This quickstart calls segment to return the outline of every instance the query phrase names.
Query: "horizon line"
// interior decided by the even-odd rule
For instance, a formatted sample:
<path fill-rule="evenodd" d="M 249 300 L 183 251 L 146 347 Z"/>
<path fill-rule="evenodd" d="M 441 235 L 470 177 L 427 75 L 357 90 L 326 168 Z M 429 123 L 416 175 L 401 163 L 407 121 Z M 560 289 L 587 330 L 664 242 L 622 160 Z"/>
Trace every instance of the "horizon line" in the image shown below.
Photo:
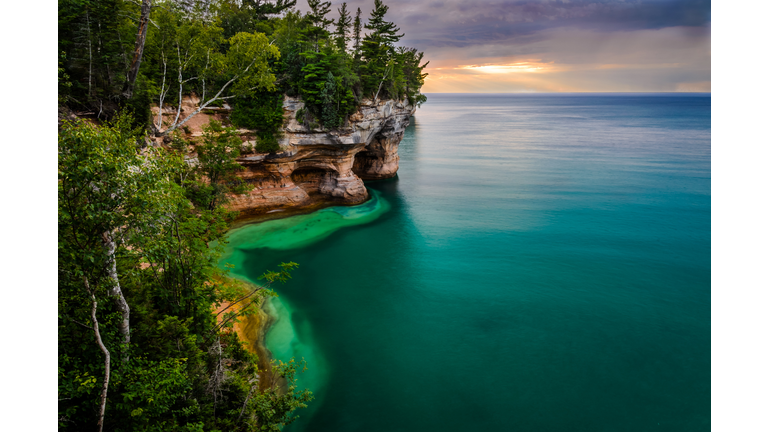
<path fill-rule="evenodd" d="M 565 92 L 551 91 L 515 91 L 483 92 L 436 92 L 424 92 L 421 94 L 562 94 L 585 93 L 609 93 L 614 94 L 618 93 L 627 94 L 657 94 L 661 93 L 678 94 L 711 94 L 711 91 L 707 92 L 685 91 L 569 91 Z"/>

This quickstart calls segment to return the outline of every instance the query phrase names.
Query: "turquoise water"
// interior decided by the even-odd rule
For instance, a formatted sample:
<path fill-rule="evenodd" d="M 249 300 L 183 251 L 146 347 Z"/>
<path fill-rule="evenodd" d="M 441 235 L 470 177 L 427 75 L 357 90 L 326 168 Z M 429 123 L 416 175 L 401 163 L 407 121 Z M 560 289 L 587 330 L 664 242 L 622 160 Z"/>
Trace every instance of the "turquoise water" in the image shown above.
<path fill-rule="evenodd" d="M 276 222 L 285 235 L 266 226 L 246 227 L 233 233 L 229 260 L 242 277 L 254 278 L 283 260 L 301 263 L 290 283 L 275 288 L 281 298 L 272 305 L 281 318 L 268 334 L 267 345 L 277 358 L 305 357 L 310 367 L 301 379 L 318 397 L 286 431 L 463 431 L 486 430 L 547 431 L 708 431 L 710 420 L 710 95 L 561 94 L 557 95 L 433 95 L 417 113 L 400 146 L 400 169 L 397 179 L 368 183 L 375 199 L 357 208 L 337 208 Z"/>

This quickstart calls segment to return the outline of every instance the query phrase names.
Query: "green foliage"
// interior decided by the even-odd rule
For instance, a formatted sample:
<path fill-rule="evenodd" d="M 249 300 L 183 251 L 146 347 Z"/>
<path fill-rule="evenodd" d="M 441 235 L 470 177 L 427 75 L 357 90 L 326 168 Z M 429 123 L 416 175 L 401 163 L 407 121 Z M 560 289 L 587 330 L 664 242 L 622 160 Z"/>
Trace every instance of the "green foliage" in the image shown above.
<path fill-rule="evenodd" d="M 274 21 L 269 19 L 270 16 L 278 15 L 284 11 L 288 10 L 296 5 L 296 0 L 255 1 L 251 0 L 240 1 L 236 0 L 220 0 L 217 4 L 217 16 L 219 17 L 221 26 L 224 30 L 225 37 L 230 37 L 239 32 L 245 32 L 250 33 L 257 32 L 268 33 L 264 31 L 269 29 Z"/>
<path fill-rule="evenodd" d="M 349 70 L 348 57 L 337 51 L 330 45 L 324 45 L 319 52 L 308 51 L 301 54 L 307 64 L 302 68 L 303 76 L 299 83 L 300 92 L 307 108 L 316 118 L 321 120 L 325 128 L 332 129 L 342 125 L 345 116 L 355 111 L 355 99 L 351 89 L 354 79 Z"/>
<path fill-rule="evenodd" d="M 427 100 L 420 92 L 424 78 L 421 52 L 396 46 L 402 36 L 398 27 L 385 18 L 389 8 L 380 0 L 375 0 L 367 23 L 362 19 L 359 7 L 353 20 L 345 2 L 337 9 L 338 17 L 331 18 L 331 1 L 308 0 L 309 10 L 304 14 L 295 10 L 296 0 L 191 2 L 164 2 L 153 8 L 141 66 L 132 98 L 126 101 L 119 96 L 135 37 L 135 19 L 140 10 L 135 3 L 116 0 L 62 0 L 59 4 L 60 51 L 65 54 L 60 63 L 60 95 L 67 104 L 89 109 L 101 116 L 121 109 L 133 114 L 135 127 L 147 127 L 151 102 L 176 109 L 180 95 L 195 93 L 206 106 L 222 106 L 226 99 L 235 104 L 234 125 L 257 124 L 259 152 L 278 152 L 277 109 L 264 99 L 276 94 L 303 97 L 307 107 L 307 124 L 320 123 L 325 130 L 341 127 L 363 98 L 390 98 L 419 104 Z M 165 134 L 184 124 L 185 115 L 154 119 L 153 133 Z M 363 27 L 370 31 L 362 36 Z"/>
<path fill-rule="evenodd" d="M 372 97 L 376 96 L 379 92 L 383 82 L 387 79 L 393 79 L 393 69 L 394 45 L 403 35 L 396 34 L 400 29 L 391 22 L 385 21 L 384 17 L 388 10 L 388 6 L 384 5 L 381 0 L 374 0 L 374 7 L 365 28 L 371 30 L 362 41 L 361 51 L 364 62 L 361 67 L 363 93 Z"/>
<path fill-rule="evenodd" d="M 184 396 L 192 391 L 193 383 L 187 371 L 185 358 L 171 358 L 160 361 L 150 361 L 137 356 L 123 366 L 112 384 L 121 391 L 114 399 L 112 407 L 116 413 L 122 414 L 123 420 L 120 425 L 115 425 L 117 430 L 132 431 L 148 431 L 171 430 L 180 427 L 179 420 L 198 410 L 193 402 L 184 400 Z"/>
<path fill-rule="evenodd" d="M 239 156 L 242 143 L 234 127 L 223 127 L 220 122 L 213 120 L 204 128 L 202 144 L 197 146 L 198 166 L 190 179 L 194 180 L 188 190 L 190 199 L 198 206 L 212 210 L 227 202 L 227 193 L 241 194 L 247 190 L 247 186 L 235 173 L 244 169 L 236 160 Z"/>
<path fill-rule="evenodd" d="M 59 104 L 63 104 L 67 101 L 69 90 L 72 86 L 72 82 L 69 81 L 70 76 L 66 72 L 66 70 L 62 67 L 64 62 L 66 59 L 66 52 L 62 51 L 60 55 L 58 71 L 58 96 Z"/>
<path fill-rule="evenodd" d="M 291 278 L 290 273 L 293 270 L 298 267 L 298 264 L 294 262 L 287 263 L 283 263 L 279 264 L 280 270 L 279 272 L 272 271 L 268 271 L 259 278 L 265 280 L 270 283 L 277 281 L 284 283 Z"/>
<path fill-rule="evenodd" d="M 119 92 L 124 80 L 124 74 L 120 74 L 125 68 L 123 55 L 133 41 L 131 34 L 126 32 L 128 22 L 121 15 L 130 13 L 128 3 L 120 0 L 60 0 L 58 13 L 58 53 L 66 53 L 60 66 L 69 77 L 68 102 L 79 109 L 93 110 L 97 113 L 102 112 L 114 105 L 110 97 Z"/>
<path fill-rule="evenodd" d="M 234 103 L 234 109 L 230 117 L 233 124 L 242 128 L 255 129 L 258 139 L 256 150 L 260 152 L 274 152 L 280 149 L 278 141 L 280 137 L 284 121 L 282 104 L 284 96 L 278 92 L 263 92 L 250 97 L 237 98 Z"/>
<path fill-rule="evenodd" d="M 343 2 L 341 8 L 337 9 L 339 13 L 339 17 L 336 23 L 336 30 L 334 34 L 336 46 L 339 51 L 345 52 L 347 43 L 350 39 L 348 35 L 352 24 L 351 18 L 347 9 L 347 3 Z"/>
<path fill-rule="evenodd" d="M 228 41 L 230 47 L 224 59 L 222 72 L 228 75 L 234 75 L 238 77 L 231 90 L 236 94 L 253 95 L 256 89 L 274 90 L 275 77 L 271 72 L 266 60 L 270 58 L 279 58 L 280 54 L 278 49 L 270 44 L 264 33 L 247 33 L 241 32 L 231 37 Z"/>
<path fill-rule="evenodd" d="M 306 119 L 305 114 L 306 116 L 306 110 L 304 107 L 300 108 L 296 111 L 296 121 L 301 124 L 304 124 Z"/>
<path fill-rule="evenodd" d="M 331 1 L 311 0 L 306 0 L 310 10 L 307 14 L 308 21 L 311 25 L 309 30 L 311 35 L 318 37 L 326 38 L 328 35 L 326 28 L 333 23 L 333 19 L 327 19 L 326 16 L 330 11 Z"/>
<path fill-rule="evenodd" d="M 313 399 L 311 392 L 303 391 L 298 391 L 295 382 L 295 376 L 297 372 L 306 370 L 306 364 L 303 360 L 299 362 L 292 359 L 287 363 L 280 361 L 277 364 L 273 363 L 271 367 L 273 376 L 278 376 L 286 380 L 289 384 L 284 392 L 275 386 L 260 394 L 254 399 L 253 404 L 255 415 L 264 420 L 267 425 L 260 430 L 275 431 L 280 431 L 284 425 L 292 423 L 296 418 L 287 416 L 297 409 L 307 407 L 306 403 Z"/>
<path fill-rule="evenodd" d="M 263 296 L 272 294 L 261 287 L 246 289 L 218 267 L 231 214 L 207 201 L 196 205 L 187 196 L 210 179 L 226 184 L 231 177 L 234 137 L 232 131 L 215 123 L 206 129 L 200 165 L 191 169 L 176 152 L 147 149 L 141 151 L 137 145 L 143 136 L 130 127 L 130 118 L 118 117 L 114 122 L 99 128 L 83 122 L 64 123 L 59 134 L 59 241 L 58 350 L 59 429 L 80 431 L 95 429 L 105 371 L 102 352 L 93 339 L 91 311 L 95 301 L 101 337 L 113 356 L 104 429 L 119 431 L 275 430 L 293 420 L 292 411 L 305 405 L 312 393 L 295 389 L 295 368 L 280 366 L 275 373 L 286 377 L 289 391 L 284 392 L 275 387 L 257 389 L 257 358 L 246 350 L 231 328 L 240 316 L 252 314 Z M 131 308 L 131 346 L 122 346 L 118 327 L 121 317 L 109 295 L 113 284 L 108 274 L 108 259 L 101 237 L 104 232 L 114 233 L 119 284 Z M 285 263 L 278 271 L 265 273 L 265 285 L 288 280 L 295 263 Z M 214 307 L 223 307 L 224 302 L 240 306 L 214 314 Z"/>
<path fill-rule="evenodd" d="M 235 105 L 230 119 L 234 125 L 256 130 L 259 152 L 279 151 L 283 95 L 300 96 L 306 105 L 296 113 L 298 121 L 311 128 L 342 128 L 363 97 L 392 98 L 419 105 L 427 99 L 419 92 L 424 82 L 423 52 L 396 46 L 402 36 L 395 24 L 386 20 L 387 6 L 377 0 L 366 25 L 359 8 L 353 21 L 343 3 L 334 22 L 329 1 L 310 0 L 307 14 L 294 10 L 295 0 L 224 0 L 213 2 L 154 2 L 141 65 L 131 99 L 121 97 L 134 48 L 140 7 L 134 2 L 119 0 L 60 0 L 59 5 L 58 71 L 59 103 L 106 121 L 101 127 L 82 122 L 64 122 L 59 132 L 58 247 L 59 428 L 63 430 L 95 430 L 105 372 L 104 354 L 94 340 L 93 307 L 103 343 L 111 354 L 112 362 L 104 429 L 120 431 L 280 430 L 312 396 L 296 388 L 294 375 L 304 367 L 302 363 L 273 364 L 266 376 L 285 379 L 285 386 L 257 384 L 257 357 L 245 349 L 231 328 L 241 317 L 254 314 L 263 297 L 275 294 L 264 287 L 247 286 L 228 277 L 218 264 L 234 214 L 222 208 L 228 196 L 245 191 L 248 186 L 236 175 L 242 142 L 235 130 L 211 121 L 196 148 L 196 158 L 186 155 L 187 143 L 174 129 L 184 127 L 181 109 L 177 119 L 150 118 L 150 104 L 177 109 L 183 96 L 194 92 L 205 106 L 222 106 L 225 100 Z M 124 344 L 119 327 L 123 316 L 112 296 L 117 280 L 130 307 L 131 344 Z M 286 263 L 262 277 L 264 285 L 287 281 L 296 263 Z M 170 135 L 172 151 L 145 147 L 146 131 Z M 104 235 L 113 237 L 114 253 L 105 248 Z"/>
<path fill-rule="evenodd" d="M 355 63 L 355 72 L 359 73 L 359 63 L 361 55 L 361 42 L 362 22 L 360 17 L 361 15 L 361 9 L 358 7 L 355 17 L 353 25 L 353 48 Z"/>

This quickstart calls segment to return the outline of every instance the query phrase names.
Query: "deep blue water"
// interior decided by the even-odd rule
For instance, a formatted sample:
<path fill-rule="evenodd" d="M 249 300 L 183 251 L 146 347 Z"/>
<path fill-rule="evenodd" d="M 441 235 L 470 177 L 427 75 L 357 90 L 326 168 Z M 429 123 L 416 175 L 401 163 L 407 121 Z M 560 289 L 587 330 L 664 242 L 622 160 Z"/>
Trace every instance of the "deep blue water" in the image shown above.
<path fill-rule="evenodd" d="M 283 260 L 301 263 L 290 283 L 275 288 L 281 297 L 273 306 L 281 318 L 268 336 L 267 344 L 277 358 L 306 357 L 309 369 L 299 381 L 313 390 L 318 398 L 287 431 L 464 431 L 495 430 L 534 431 L 697 431 L 710 430 L 710 98 L 708 94 L 634 94 L 464 95 L 433 94 L 413 119 L 400 146 L 400 168 L 397 179 L 367 184 L 379 200 L 359 209 L 325 209 L 326 214 L 304 216 L 283 223 L 328 228 L 313 242 L 284 250 L 243 240 L 245 231 L 231 244 L 238 274 L 252 279 Z"/>

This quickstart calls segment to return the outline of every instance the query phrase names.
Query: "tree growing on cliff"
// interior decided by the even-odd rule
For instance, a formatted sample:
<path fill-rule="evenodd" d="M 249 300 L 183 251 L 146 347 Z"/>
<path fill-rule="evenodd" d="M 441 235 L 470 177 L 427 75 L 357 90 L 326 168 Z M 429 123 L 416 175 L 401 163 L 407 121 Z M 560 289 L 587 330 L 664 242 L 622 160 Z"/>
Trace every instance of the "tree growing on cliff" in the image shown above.
<path fill-rule="evenodd" d="M 158 188 L 162 189 L 162 166 L 155 160 L 144 157 L 137 152 L 135 134 L 129 127 L 130 119 L 121 116 L 112 124 L 101 129 L 82 123 L 65 123 L 59 135 L 59 248 L 59 278 L 60 298 L 60 317 L 73 322 L 89 322 L 104 360 L 104 375 L 100 399 L 99 429 L 102 427 L 112 366 L 111 357 L 116 351 L 120 353 L 123 363 L 127 363 L 130 346 L 130 308 L 123 293 L 117 267 L 117 250 L 123 246 L 125 233 L 140 226 L 142 210 Z M 98 305 L 106 301 L 113 303 L 113 317 L 107 321 L 115 322 L 119 340 L 109 343 L 116 336 L 103 332 L 98 318 L 99 312 Z M 82 307 L 86 303 L 90 305 L 89 313 Z"/>
<path fill-rule="evenodd" d="M 62 101 L 82 114 L 106 120 L 122 109 L 134 113 L 136 126 L 148 127 L 154 136 L 166 136 L 187 125 L 189 121 L 205 109 L 230 104 L 234 109 L 254 112 L 254 102 L 275 94 L 304 97 L 311 120 L 327 128 L 340 127 L 364 97 L 405 99 L 417 104 L 425 99 L 419 92 L 423 79 L 423 65 L 408 65 L 414 57 L 396 47 L 402 35 L 398 27 L 386 18 L 388 7 L 380 0 L 374 0 L 369 21 L 365 24 L 359 7 L 353 21 L 344 2 L 339 6 L 337 19 L 330 18 L 331 5 L 328 1 L 308 0 L 309 11 L 304 14 L 293 9 L 296 0 L 228 0 L 214 1 L 124 0 L 61 0 L 59 4 L 59 50 L 65 53 L 61 65 L 62 72 L 69 77 Z M 259 144 L 276 151 L 275 130 L 259 132 Z M 150 114 L 150 102 L 155 104 L 155 115 Z M 182 99 L 192 102 L 193 106 L 182 106 Z M 333 75 L 336 85 L 332 85 L 328 73 Z"/>
<path fill-rule="evenodd" d="M 361 67 L 363 90 L 364 94 L 369 94 L 375 99 L 387 78 L 391 77 L 393 67 L 394 45 L 405 35 L 396 33 L 401 31 L 395 24 L 384 19 L 389 7 L 383 4 L 382 0 L 374 0 L 374 8 L 371 12 L 369 20 L 365 28 L 372 31 L 363 38 L 361 50 L 364 62 Z"/>
<path fill-rule="evenodd" d="M 349 41 L 349 33 L 352 23 L 351 18 L 347 9 L 347 3 L 343 2 L 341 8 L 337 9 L 339 13 L 339 17 L 336 22 L 336 30 L 334 34 L 337 48 L 342 52 L 346 51 L 347 42 Z"/>
<path fill-rule="evenodd" d="M 312 398 L 308 391 L 272 392 L 254 387 L 259 373 L 255 356 L 247 351 L 231 328 L 238 314 L 248 310 L 246 304 L 217 316 L 211 307 L 257 301 L 264 291 L 262 286 L 243 293 L 244 286 L 230 279 L 218 265 L 230 213 L 219 207 L 196 206 L 188 200 L 189 174 L 186 163 L 176 154 L 154 149 L 140 149 L 143 136 L 128 127 L 129 119 L 123 118 L 116 123 L 99 127 L 84 122 L 64 123 L 59 135 L 59 291 L 58 295 L 59 377 L 59 428 L 63 430 L 105 430 L 126 431 L 159 430 L 274 430 L 291 421 L 292 412 Z M 130 344 L 126 344 L 122 334 L 123 312 L 113 297 L 117 275 L 123 298 L 130 306 Z M 205 175 L 222 181 L 227 178 L 228 161 L 211 159 Z M 295 368 L 279 366 L 273 373 L 287 376 L 290 387 Z M 104 232 L 112 234 L 114 247 L 105 246 Z M 219 144 L 213 136 L 212 148 L 226 147 L 226 138 Z M 287 279 L 278 272 L 272 281 Z"/>
<path fill-rule="evenodd" d="M 361 14 L 361 10 L 358 6 L 355 17 L 353 25 L 353 48 L 354 68 L 356 73 L 359 73 L 359 65 L 360 59 L 362 55 L 361 50 L 361 41 L 362 23 L 360 18 Z"/>
<path fill-rule="evenodd" d="M 279 50 L 269 42 L 264 34 L 239 32 L 228 39 L 223 39 L 223 29 L 214 23 L 191 18 L 178 9 L 164 10 L 158 14 L 159 28 L 152 33 L 157 53 L 156 65 L 161 65 L 157 71 L 159 86 L 157 99 L 159 107 L 154 126 L 157 136 L 164 136 L 179 128 L 208 106 L 241 96 L 253 95 L 257 90 L 274 90 L 275 76 L 271 73 L 268 60 L 280 58 Z M 185 88 L 199 90 L 200 100 L 199 107 L 182 117 L 181 100 L 185 92 Z M 164 119 L 163 104 L 172 87 L 176 89 L 176 113 L 171 120 Z"/>
<path fill-rule="evenodd" d="M 198 164 L 191 177 L 187 177 L 188 187 L 188 195 L 197 206 L 213 210 L 227 202 L 227 197 L 231 194 L 241 194 L 248 190 L 248 187 L 236 173 L 245 169 L 236 160 L 239 156 L 242 143 L 235 129 L 223 127 L 220 122 L 213 120 L 204 129 L 202 143 L 196 147 Z"/>

